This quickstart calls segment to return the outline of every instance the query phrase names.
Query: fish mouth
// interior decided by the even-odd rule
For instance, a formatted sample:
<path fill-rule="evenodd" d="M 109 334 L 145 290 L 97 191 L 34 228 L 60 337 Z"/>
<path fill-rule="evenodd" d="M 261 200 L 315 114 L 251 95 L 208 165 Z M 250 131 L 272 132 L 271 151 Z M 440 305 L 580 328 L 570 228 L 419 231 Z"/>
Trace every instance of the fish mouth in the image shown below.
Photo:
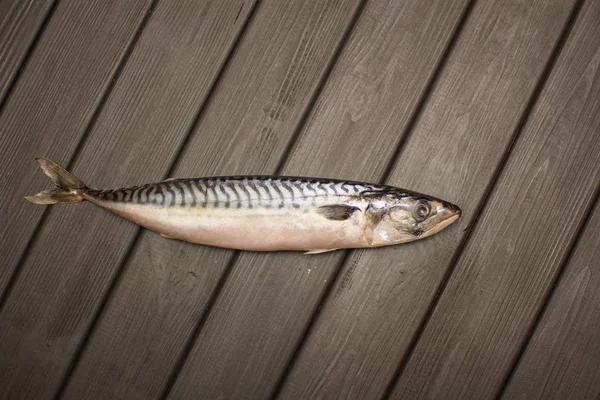
<path fill-rule="evenodd" d="M 462 214 L 461 209 L 457 206 L 448 203 L 444 203 L 442 207 L 439 208 L 437 214 L 432 217 L 426 221 L 426 226 L 424 226 L 423 233 L 420 237 L 427 237 L 439 232 L 447 227 L 461 218 Z"/>

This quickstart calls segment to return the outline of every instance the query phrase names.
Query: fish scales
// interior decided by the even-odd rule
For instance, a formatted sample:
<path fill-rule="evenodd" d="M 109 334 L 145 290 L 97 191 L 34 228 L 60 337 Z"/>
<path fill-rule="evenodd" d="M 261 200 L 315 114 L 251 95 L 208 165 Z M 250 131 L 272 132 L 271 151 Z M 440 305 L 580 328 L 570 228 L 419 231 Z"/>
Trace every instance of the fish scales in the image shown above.
<path fill-rule="evenodd" d="M 312 253 L 342 248 L 376 247 L 412 241 L 435 234 L 458 219 L 462 213 L 457 206 L 433 197 L 392 186 L 341 180 L 317 178 L 258 176 L 240 176 L 166 180 L 161 182 L 119 189 L 91 189 L 57 164 L 47 159 L 38 158 L 39 165 L 57 186 L 26 198 L 34 203 L 47 204 L 82 201 L 86 200 L 142 226 L 168 237 L 201 244 L 245 250 L 263 251 L 284 250 L 307 250 Z"/>

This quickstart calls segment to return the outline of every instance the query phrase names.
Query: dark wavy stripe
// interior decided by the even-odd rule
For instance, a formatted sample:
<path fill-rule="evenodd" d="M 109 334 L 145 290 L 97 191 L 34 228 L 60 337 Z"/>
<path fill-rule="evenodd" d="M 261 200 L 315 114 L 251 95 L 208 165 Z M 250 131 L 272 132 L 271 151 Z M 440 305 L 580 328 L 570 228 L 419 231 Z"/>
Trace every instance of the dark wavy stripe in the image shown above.
<path fill-rule="evenodd" d="M 175 193 L 171 187 L 169 183 L 163 183 L 162 185 L 166 192 L 168 192 L 168 195 L 165 195 L 165 203 L 166 205 L 167 201 L 170 201 L 170 206 L 174 206 L 176 201 Z"/>
<path fill-rule="evenodd" d="M 172 183 L 173 186 L 179 191 L 181 196 L 181 200 L 179 203 L 180 206 L 184 207 L 186 204 L 186 193 L 184 189 L 180 180 L 173 180 Z"/>
<path fill-rule="evenodd" d="M 232 181 L 228 181 L 223 184 L 227 185 L 234 193 L 234 196 L 237 202 L 237 208 L 241 208 L 242 206 L 242 199 L 241 195 L 236 188 L 236 186 L 234 182 Z"/>
<path fill-rule="evenodd" d="M 190 205 L 190 207 L 194 208 L 197 204 L 197 200 L 193 185 L 189 180 L 184 180 L 183 183 L 187 189 L 185 193 L 189 193 L 189 197 L 191 198 Z"/>
<path fill-rule="evenodd" d="M 228 193 L 224 184 L 219 184 L 220 191 L 224 194 L 226 198 L 224 204 L 225 208 L 229 208 L 230 206 L 230 194 Z"/>
<path fill-rule="evenodd" d="M 276 191 L 279 196 L 280 200 L 278 207 L 282 209 L 285 205 L 285 197 L 280 189 L 280 182 L 276 181 L 271 181 L 271 185 L 274 190 Z"/>

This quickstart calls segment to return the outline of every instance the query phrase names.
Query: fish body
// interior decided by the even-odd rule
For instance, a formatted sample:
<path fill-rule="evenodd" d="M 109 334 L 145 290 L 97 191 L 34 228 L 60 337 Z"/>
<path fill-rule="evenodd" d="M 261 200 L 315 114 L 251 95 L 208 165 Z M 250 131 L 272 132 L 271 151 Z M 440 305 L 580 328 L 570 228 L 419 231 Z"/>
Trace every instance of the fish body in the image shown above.
<path fill-rule="evenodd" d="M 442 200 L 391 186 L 339 180 L 311 178 L 260 176 L 242 176 L 187 179 L 174 179 L 135 187 L 105 190 L 91 189 L 54 162 L 39 157 L 38 162 L 45 173 L 57 184 L 56 188 L 26 198 L 32 202 L 44 204 L 87 200 L 148 229 L 158 232 L 167 237 L 205 245 L 253 251 L 302 250 L 314 253 L 333 249 L 375 247 L 412 241 L 429 236 L 449 225 L 460 217 L 460 208 Z"/>

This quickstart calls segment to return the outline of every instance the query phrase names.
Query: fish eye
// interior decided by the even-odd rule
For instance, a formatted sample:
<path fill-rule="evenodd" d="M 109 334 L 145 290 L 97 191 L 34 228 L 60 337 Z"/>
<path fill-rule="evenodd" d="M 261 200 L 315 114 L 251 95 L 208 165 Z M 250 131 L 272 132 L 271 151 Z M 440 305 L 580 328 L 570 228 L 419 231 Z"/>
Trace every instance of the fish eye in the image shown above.
<path fill-rule="evenodd" d="M 415 220 L 419 222 L 423 221 L 429 216 L 430 212 L 430 207 L 428 203 L 428 202 L 422 200 L 418 202 L 413 211 L 413 216 Z"/>

